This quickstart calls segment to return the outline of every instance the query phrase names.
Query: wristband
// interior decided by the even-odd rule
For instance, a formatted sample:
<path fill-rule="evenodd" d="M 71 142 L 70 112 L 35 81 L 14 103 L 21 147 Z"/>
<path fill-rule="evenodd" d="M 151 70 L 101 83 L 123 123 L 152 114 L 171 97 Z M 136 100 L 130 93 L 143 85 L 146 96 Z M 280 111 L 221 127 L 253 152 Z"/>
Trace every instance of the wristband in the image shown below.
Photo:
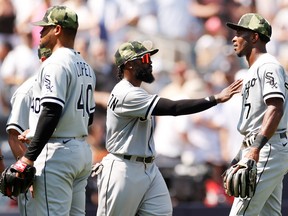
<path fill-rule="evenodd" d="M 266 136 L 259 134 L 258 134 L 255 139 L 252 145 L 250 146 L 253 147 L 260 149 L 268 142 L 268 138 Z"/>

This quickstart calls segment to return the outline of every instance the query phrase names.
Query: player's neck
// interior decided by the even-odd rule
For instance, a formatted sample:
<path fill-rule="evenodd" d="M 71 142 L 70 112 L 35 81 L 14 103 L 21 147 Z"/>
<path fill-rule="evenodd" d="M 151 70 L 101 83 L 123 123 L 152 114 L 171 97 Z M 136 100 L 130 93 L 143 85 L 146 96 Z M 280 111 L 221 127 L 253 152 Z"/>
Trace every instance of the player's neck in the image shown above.
<path fill-rule="evenodd" d="M 142 81 L 139 80 L 135 78 L 133 71 L 129 70 L 124 70 L 124 79 L 125 79 L 129 82 L 134 86 L 136 87 L 140 87 Z"/>
<path fill-rule="evenodd" d="M 140 87 L 141 83 L 141 81 L 133 79 L 131 79 L 123 78 L 126 80 L 134 86 L 136 87 Z"/>
<path fill-rule="evenodd" d="M 252 51 L 251 55 L 247 58 L 249 66 L 250 67 L 256 62 L 258 58 L 264 54 L 268 53 L 267 52 L 266 49 L 264 50 L 256 50 Z"/>

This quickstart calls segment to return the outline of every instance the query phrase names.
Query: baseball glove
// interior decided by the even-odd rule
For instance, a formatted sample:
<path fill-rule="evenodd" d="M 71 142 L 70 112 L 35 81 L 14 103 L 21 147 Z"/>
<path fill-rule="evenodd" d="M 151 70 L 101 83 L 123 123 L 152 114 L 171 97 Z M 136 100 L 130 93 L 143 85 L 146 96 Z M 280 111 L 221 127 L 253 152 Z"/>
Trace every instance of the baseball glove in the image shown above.
<path fill-rule="evenodd" d="M 222 178 L 223 176 L 223 181 L 225 192 L 227 195 L 237 197 L 245 198 L 249 198 L 253 196 L 256 188 L 257 169 L 256 162 L 255 160 L 246 158 L 244 158 L 241 160 L 236 164 L 232 166 L 223 173 Z"/>
<path fill-rule="evenodd" d="M 34 167 L 23 162 L 19 160 L 14 164 L 13 164 L 9 167 L 6 168 L 2 173 L 0 179 L 0 192 L 5 196 L 7 196 L 13 199 L 13 197 L 17 197 L 20 193 L 26 193 L 29 188 L 33 183 L 36 171 L 35 167 Z"/>

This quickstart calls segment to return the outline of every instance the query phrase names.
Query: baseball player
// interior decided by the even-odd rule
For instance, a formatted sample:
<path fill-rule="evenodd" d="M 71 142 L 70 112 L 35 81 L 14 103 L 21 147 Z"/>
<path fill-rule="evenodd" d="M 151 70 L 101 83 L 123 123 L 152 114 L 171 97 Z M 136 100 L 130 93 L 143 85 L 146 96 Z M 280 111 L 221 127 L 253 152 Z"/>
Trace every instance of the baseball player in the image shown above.
<path fill-rule="evenodd" d="M 222 103 L 230 99 L 235 93 L 239 92 L 239 87 L 243 84 L 241 80 L 236 81 L 220 93 L 216 95 L 201 99 L 172 101 L 158 96 L 148 94 L 145 90 L 140 87 L 142 82 L 151 83 L 155 80 L 152 71 L 152 63 L 150 56 L 158 52 L 158 49 L 148 49 L 141 43 L 137 41 L 132 41 L 121 44 L 115 55 L 116 63 L 118 67 L 118 76 L 121 80 L 112 91 L 108 102 L 106 127 L 107 131 L 106 142 L 106 148 L 109 153 L 102 161 L 97 170 L 99 191 L 97 215 L 115 216 L 152 215 L 158 216 L 163 215 L 172 215 L 172 206 L 168 189 L 164 180 L 160 172 L 154 162 L 155 150 L 153 138 L 153 132 L 155 125 L 154 115 L 171 115 L 175 116 L 196 113 L 214 106 L 218 103 Z M 167 131 L 167 133 L 173 133 L 173 131 Z"/>
<path fill-rule="evenodd" d="M 30 131 L 27 137 L 33 137 L 23 157 L 18 160 L 18 163 L 26 163 L 35 166 L 37 170 L 33 188 L 35 208 L 37 215 L 53 215 L 74 216 L 85 215 L 85 188 L 87 183 L 87 179 L 91 171 L 91 164 L 92 156 L 90 147 L 85 138 L 88 134 L 88 126 L 92 123 L 95 106 L 95 102 L 93 98 L 93 93 L 95 88 L 96 78 L 92 69 L 74 49 L 74 42 L 78 27 L 78 18 L 76 13 L 70 9 L 64 6 L 55 6 L 48 8 L 42 20 L 34 23 L 34 25 L 42 26 L 40 43 L 40 47 L 53 50 L 51 56 L 42 64 L 33 87 L 33 96 L 30 109 L 29 118 L 29 125 Z"/>
<path fill-rule="evenodd" d="M 266 52 L 266 44 L 270 41 L 272 29 L 268 21 L 258 14 L 253 13 L 249 13 L 242 16 L 237 24 L 231 23 L 227 23 L 228 27 L 236 31 L 236 33 L 232 40 L 235 52 L 240 57 L 245 57 L 248 63 L 249 68 L 243 81 L 242 94 L 242 107 L 241 114 L 238 125 L 238 131 L 246 137 L 243 141 L 242 149 L 232 163 L 233 164 L 237 163 L 241 158 L 253 159 L 257 162 L 257 183 L 255 192 L 253 198 L 235 198 L 230 212 L 230 216 L 241 215 L 249 216 L 264 215 L 270 216 L 281 215 L 282 187 L 282 181 L 284 176 L 288 170 L 288 149 L 286 133 L 287 121 L 287 86 L 288 88 L 287 79 L 284 69 L 276 59 L 276 58 Z"/>
<path fill-rule="evenodd" d="M 33 83 L 35 82 L 36 76 L 32 76 L 32 77 L 28 79 L 16 90 L 11 99 L 11 103 L 12 109 L 7 122 L 6 127 L 6 131 L 8 134 L 8 142 L 14 156 L 16 160 L 24 155 L 27 148 L 26 144 L 18 140 L 18 136 L 24 132 L 25 130 L 29 128 L 29 112 L 32 99 L 32 91 Z M 35 209 L 32 197 L 30 193 L 25 194 L 20 194 L 18 197 L 18 206 L 20 215 L 27 216 L 31 216 L 36 215 Z M 38 54 L 39 58 L 42 62 L 46 60 L 51 54 L 51 50 L 47 50 L 46 48 L 41 48 L 43 49 L 38 49 Z"/>

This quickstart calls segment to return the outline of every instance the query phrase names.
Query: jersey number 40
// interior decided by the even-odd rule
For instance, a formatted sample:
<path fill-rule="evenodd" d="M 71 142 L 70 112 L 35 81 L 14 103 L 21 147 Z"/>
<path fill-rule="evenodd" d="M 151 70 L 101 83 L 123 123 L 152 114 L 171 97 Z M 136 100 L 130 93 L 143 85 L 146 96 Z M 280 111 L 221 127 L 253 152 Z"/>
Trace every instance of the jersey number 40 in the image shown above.
<path fill-rule="evenodd" d="M 94 100 L 92 100 L 93 96 L 93 88 L 91 84 L 88 84 L 86 88 L 85 90 L 85 88 L 83 84 L 82 83 L 80 94 L 77 103 L 77 110 L 81 110 L 83 114 L 83 116 L 84 118 L 86 113 L 89 118 L 91 111 L 90 113 L 90 108 L 94 106 L 91 106 L 90 102 Z"/>

